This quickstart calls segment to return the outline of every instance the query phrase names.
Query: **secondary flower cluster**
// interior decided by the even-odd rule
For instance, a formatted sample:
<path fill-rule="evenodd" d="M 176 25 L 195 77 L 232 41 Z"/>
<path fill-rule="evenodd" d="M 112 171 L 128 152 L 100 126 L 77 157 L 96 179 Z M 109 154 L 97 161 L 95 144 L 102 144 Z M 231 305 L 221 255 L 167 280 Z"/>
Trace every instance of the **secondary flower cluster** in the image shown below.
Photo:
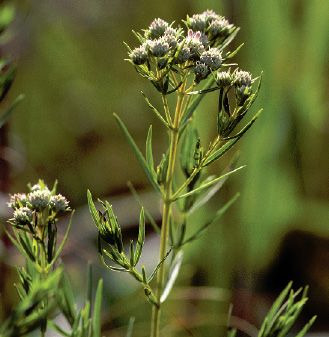
<path fill-rule="evenodd" d="M 40 180 L 39 183 L 30 187 L 30 192 L 26 194 L 24 193 L 19 193 L 11 195 L 8 204 L 8 206 L 14 210 L 11 222 L 13 225 L 20 228 L 26 226 L 33 228 L 30 226 L 44 226 L 45 222 L 39 219 L 38 215 L 42 215 L 42 219 L 48 219 L 53 220 L 56 216 L 68 211 L 70 211 L 69 204 L 66 198 L 60 194 L 56 194 L 55 189 L 51 190 Z"/>
<path fill-rule="evenodd" d="M 173 25 L 159 18 L 155 19 L 150 25 L 148 29 L 144 30 L 143 34 L 135 33 L 142 45 L 132 50 L 129 47 L 129 61 L 135 65 L 138 72 L 143 76 L 151 80 L 158 90 L 164 93 L 168 93 L 168 85 L 169 79 L 168 74 L 171 69 L 176 73 L 185 75 L 184 70 L 191 71 L 194 75 L 194 80 L 197 84 L 202 80 L 208 77 L 211 72 L 217 70 L 221 67 L 224 60 L 221 50 L 221 46 L 224 42 L 237 28 L 231 24 L 224 18 L 212 11 L 208 11 L 188 17 L 186 21 L 183 21 L 186 27 L 186 32 L 181 28 L 174 28 Z"/>
<path fill-rule="evenodd" d="M 236 100 L 238 106 L 242 106 L 252 93 L 252 85 L 253 81 L 252 76 L 249 72 L 236 69 L 232 74 L 228 71 L 218 72 L 216 78 L 217 85 L 222 89 L 227 88 L 234 87 Z"/>
<path fill-rule="evenodd" d="M 226 137 L 230 135 L 231 133 L 243 118 L 257 97 L 260 86 L 260 79 L 257 88 L 253 91 L 253 84 L 257 79 L 252 78 L 252 76 L 249 72 L 236 69 L 232 73 L 229 71 L 218 72 L 215 79 L 219 90 L 219 95 L 218 118 L 217 117 L 218 125 L 218 132 L 221 136 Z M 233 104 L 233 98 L 235 95 L 235 104 Z"/>

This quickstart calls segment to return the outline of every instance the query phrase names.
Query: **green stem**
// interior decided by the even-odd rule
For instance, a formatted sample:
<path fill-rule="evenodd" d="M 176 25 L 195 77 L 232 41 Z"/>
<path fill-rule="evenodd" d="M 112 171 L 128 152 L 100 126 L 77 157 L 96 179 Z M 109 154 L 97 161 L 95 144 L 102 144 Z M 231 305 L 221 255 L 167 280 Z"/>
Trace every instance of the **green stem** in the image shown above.
<path fill-rule="evenodd" d="M 172 190 L 172 185 L 174 172 L 179 136 L 178 132 L 184 97 L 182 91 L 179 91 L 173 124 L 173 129 L 169 129 L 170 140 L 168 164 L 168 168 L 164 185 L 164 198 L 162 224 L 160 242 L 160 254 L 159 261 L 163 260 L 166 254 L 169 231 L 171 211 L 172 201 L 171 202 Z M 165 279 L 165 263 L 162 263 L 159 269 L 157 276 L 156 298 L 158 305 L 153 307 L 152 313 L 151 330 L 151 337 L 159 337 L 160 325 L 161 304 L 160 301 Z M 184 91 L 184 86 L 180 89 Z"/>

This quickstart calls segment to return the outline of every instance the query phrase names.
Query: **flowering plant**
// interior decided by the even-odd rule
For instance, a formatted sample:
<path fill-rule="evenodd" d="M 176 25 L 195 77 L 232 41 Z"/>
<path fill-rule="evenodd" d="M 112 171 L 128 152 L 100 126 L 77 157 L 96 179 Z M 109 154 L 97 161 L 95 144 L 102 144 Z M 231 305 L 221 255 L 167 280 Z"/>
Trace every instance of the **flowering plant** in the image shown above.
<path fill-rule="evenodd" d="M 148 80 L 160 94 L 163 106 L 158 110 L 143 93 L 147 105 L 161 122 L 168 135 L 168 146 L 159 163 L 155 163 L 152 144 L 152 125 L 147 134 L 145 156 L 140 151 L 122 120 L 115 114 L 116 120 L 153 188 L 162 202 L 162 223 L 159 227 L 148 211 L 142 206 L 139 218 L 139 229 L 136 241 L 132 240 L 126 250 L 120 226 L 109 201 L 100 201 L 101 210 L 97 209 L 90 191 L 86 194 L 92 219 L 98 230 L 98 250 L 100 258 L 105 267 L 113 271 L 128 273 L 140 284 L 152 308 L 150 337 L 159 337 L 161 329 L 161 312 L 179 274 L 185 245 L 193 242 L 236 201 L 238 194 L 217 210 L 209 220 L 200 224 L 196 232 L 191 231 L 189 224 L 195 212 L 206 204 L 208 200 L 218 192 L 227 178 L 243 168 L 231 163 L 224 172 L 215 176 L 208 174 L 207 169 L 212 163 L 220 159 L 238 142 L 259 116 L 261 109 L 240 128 L 240 123 L 247 114 L 256 98 L 260 87 L 260 77 L 255 78 L 248 72 L 239 69 L 231 60 L 241 47 L 231 51 L 226 50 L 240 29 L 212 11 L 208 10 L 202 13 L 187 17 L 182 26 L 175 27 L 161 19 L 156 19 L 141 33 L 134 32 L 141 45 L 133 49 L 128 46 L 128 60 L 140 75 Z M 9 317 L 0 324 L 0 337 L 22 337 L 38 328 L 44 337 L 49 327 L 62 336 L 83 337 L 101 337 L 101 322 L 102 280 L 99 281 L 94 301 L 90 291 L 82 307 L 78 309 L 73 291 L 61 261 L 60 256 L 69 233 L 73 213 L 66 198 L 57 192 L 57 183 L 50 190 L 41 179 L 37 184 L 29 186 L 29 192 L 12 195 L 8 204 L 13 213 L 7 234 L 24 258 L 26 265 L 17 267 L 19 281 L 16 286 L 20 301 Z M 261 337 L 287 336 L 306 302 L 307 288 L 294 292 L 290 283 L 279 296 L 268 313 L 257 335 Z M 209 145 L 205 145 L 200 139 L 195 117 L 201 101 L 210 92 L 218 92 L 218 108 L 213 117 L 217 127 L 216 133 Z M 145 226 L 148 221 L 160 237 L 159 256 L 158 263 L 151 272 L 140 264 L 145 240 Z M 58 244 L 57 227 L 59 219 L 64 213 L 72 215 L 62 240 Z M 65 317 L 69 327 L 63 328 L 54 319 L 59 313 Z M 303 337 L 315 320 L 314 316 L 295 337 Z M 228 323 L 227 337 L 235 337 L 236 330 Z M 132 320 L 126 337 L 133 336 Z M 174 96 L 174 107 L 169 102 L 169 95 Z M 0 120 L 0 125 L 6 121 L 7 116 Z M 87 280 L 91 279 L 90 268 Z"/>

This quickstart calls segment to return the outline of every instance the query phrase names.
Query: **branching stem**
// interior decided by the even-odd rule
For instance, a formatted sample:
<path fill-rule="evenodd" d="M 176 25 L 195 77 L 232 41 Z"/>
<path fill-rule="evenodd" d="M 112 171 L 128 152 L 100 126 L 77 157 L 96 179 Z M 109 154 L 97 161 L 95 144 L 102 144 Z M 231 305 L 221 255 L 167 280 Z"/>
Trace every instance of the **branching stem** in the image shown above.
<path fill-rule="evenodd" d="M 170 141 L 169 150 L 168 167 L 166 177 L 164 184 L 164 196 L 162 224 L 160 242 L 160 252 L 159 261 L 163 260 L 167 251 L 167 244 L 169 232 L 170 221 L 172 201 L 172 185 L 175 167 L 176 157 L 178 145 L 179 135 L 178 131 L 184 103 L 184 98 L 183 91 L 185 86 L 183 84 L 178 91 L 178 95 L 173 124 L 173 128 L 169 130 L 169 137 Z M 162 263 L 157 274 L 156 297 L 158 306 L 153 306 L 151 326 L 151 337 L 159 337 L 160 325 L 161 303 L 160 299 L 162 294 L 165 278 L 165 263 Z"/>

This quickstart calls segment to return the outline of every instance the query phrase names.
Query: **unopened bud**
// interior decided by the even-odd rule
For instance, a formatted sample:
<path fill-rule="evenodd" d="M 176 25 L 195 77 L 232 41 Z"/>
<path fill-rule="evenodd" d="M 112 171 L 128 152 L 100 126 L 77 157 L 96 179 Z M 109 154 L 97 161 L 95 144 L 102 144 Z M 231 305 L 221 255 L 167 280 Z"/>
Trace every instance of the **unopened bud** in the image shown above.
<path fill-rule="evenodd" d="M 213 70 L 216 70 L 221 66 L 222 62 L 222 58 L 221 54 L 219 50 L 215 48 L 212 48 L 208 50 L 203 52 L 200 57 L 200 62 L 205 64 Z"/>
<path fill-rule="evenodd" d="M 129 56 L 134 64 L 136 65 L 140 65 L 144 64 L 147 60 L 147 51 L 145 46 L 143 45 L 142 45 L 139 47 L 134 49 L 129 55 Z"/>
<path fill-rule="evenodd" d="M 166 30 L 169 26 L 169 24 L 165 21 L 162 19 L 158 18 L 154 20 L 153 20 L 149 27 L 149 28 L 146 35 L 148 37 L 146 38 L 156 39 L 160 37 L 164 34 Z"/>

